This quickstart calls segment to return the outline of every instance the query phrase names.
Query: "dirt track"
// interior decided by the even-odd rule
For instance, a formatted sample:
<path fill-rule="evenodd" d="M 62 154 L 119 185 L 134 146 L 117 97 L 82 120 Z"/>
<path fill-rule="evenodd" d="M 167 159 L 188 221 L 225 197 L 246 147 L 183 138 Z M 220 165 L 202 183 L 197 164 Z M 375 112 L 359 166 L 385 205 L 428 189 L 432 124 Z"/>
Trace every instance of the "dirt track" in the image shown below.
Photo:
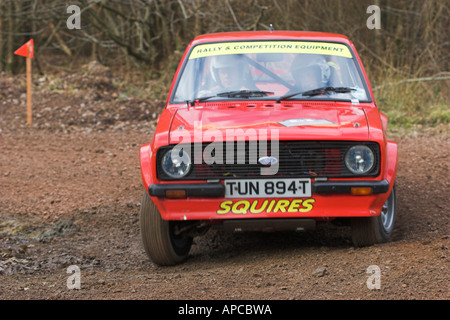
<path fill-rule="evenodd" d="M 114 118 L 95 109 L 106 110 L 104 105 L 87 103 L 89 96 L 75 93 L 76 103 L 62 94 L 37 94 L 35 126 L 26 128 L 23 102 L 13 100 L 22 94 L 6 80 L 0 84 L 0 222 L 0 299 L 281 299 L 449 299 L 449 289 L 449 162 L 450 138 L 444 135 L 422 135 L 394 138 L 399 144 L 400 159 L 397 183 L 398 216 L 394 239 L 389 243 L 366 248 L 352 248 L 348 227 L 325 224 L 312 233 L 258 233 L 232 234 L 210 229 L 205 236 L 196 239 L 188 261 L 182 265 L 164 268 L 153 265 L 147 258 L 141 244 L 138 213 L 143 190 L 139 169 L 138 154 L 139 146 L 151 140 L 155 104 L 148 118 L 137 118 L 143 101 L 106 101 L 110 105 L 123 103 L 136 112 Z M 80 268 L 81 290 L 69 290 L 67 286 L 67 268 L 73 264 Z M 370 290 L 365 283 L 370 276 L 366 269 L 374 264 L 381 269 L 381 289 Z M 78 119 L 76 115 L 61 114 L 70 103 L 78 113 L 83 108 L 93 120 L 62 126 L 68 119 Z"/>

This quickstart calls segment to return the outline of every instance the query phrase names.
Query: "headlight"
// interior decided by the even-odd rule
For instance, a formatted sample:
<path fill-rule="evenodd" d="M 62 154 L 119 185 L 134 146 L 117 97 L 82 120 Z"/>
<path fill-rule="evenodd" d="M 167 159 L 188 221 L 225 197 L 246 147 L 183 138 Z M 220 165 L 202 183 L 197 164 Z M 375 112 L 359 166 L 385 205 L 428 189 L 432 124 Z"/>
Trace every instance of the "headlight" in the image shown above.
<path fill-rule="evenodd" d="M 173 178 L 181 178 L 187 175 L 191 168 L 191 161 L 190 157 L 187 152 L 185 152 L 183 148 L 174 147 L 173 149 L 166 151 L 162 158 L 161 166 L 164 172 L 169 176 Z"/>
<path fill-rule="evenodd" d="M 357 174 L 364 174 L 368 172 L 373 168 L 375 160 L 374 154 L 372 150 L 368 147 L 363 145 L 358 145 L 350 148 L 347 152 L 345 156 L 345 162 L 346 166 L 352 173 Z"/>

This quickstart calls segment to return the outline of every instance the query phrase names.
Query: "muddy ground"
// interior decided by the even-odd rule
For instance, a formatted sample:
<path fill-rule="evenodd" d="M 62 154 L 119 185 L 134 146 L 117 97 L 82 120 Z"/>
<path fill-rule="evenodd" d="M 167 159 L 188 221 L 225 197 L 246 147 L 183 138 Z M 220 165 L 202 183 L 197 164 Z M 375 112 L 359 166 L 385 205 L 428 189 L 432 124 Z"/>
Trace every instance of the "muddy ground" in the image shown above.
<path fill-rule="evenodd" d="M 399 167 L 397 183 L 398 217 L 392 242 L 364 248 L 354 248 L 351 243 L 349 227 L 330 224 L 319 225 L 316 231 L 300 233 L 226 233 L 220 230 L 211 230 L 202 237 L 196 238 L 189 259 L 182 265 L 171 267 L 158 267 L 148 260 L 141 243 L 139 223 L 139 210 L 143 189 L 140 174 L 138 156 L 139 146 L 150 141 L 162 102 L 133 98 L 124 94 L 108 73 L 92 64 L 87 70 L 89 77 L 81 71 L 77 76 L 53 78 L 43 77 L 34 79 L 33 126 L 26 127 L 24 78 L 0 76 L 0 299 L 217 299 L 235 300 L 262 299 L 290 300 L 295 299 L 415 299 L 432 300 L 449 298 L 449 161 L 450 141 L 447 128 L 436 134 L 420 132 L 393 136 L 399 145 Z M 75 264 L 80 270 L 80 289 L 69 290 L 67 269 Z M 380 289 L 369 289 L 366 282 L 371 275 L 368 271 L 374 265 L 380 269 Z"/>

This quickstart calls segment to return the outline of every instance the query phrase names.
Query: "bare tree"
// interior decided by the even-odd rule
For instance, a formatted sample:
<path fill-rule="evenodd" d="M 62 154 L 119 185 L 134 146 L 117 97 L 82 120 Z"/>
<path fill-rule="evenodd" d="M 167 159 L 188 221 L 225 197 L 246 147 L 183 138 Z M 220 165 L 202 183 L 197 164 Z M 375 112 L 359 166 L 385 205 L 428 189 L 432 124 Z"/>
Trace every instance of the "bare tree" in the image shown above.
<path fill-rule="evenodd" d="M 278 30 L 306 30 L 344 33 L 354 41 L 372 74 L 381 73 L 387 68 L 403 75 L 431 76 L 443 70 L 448 72 L 449 50 L 448 34 L 450 11 L 448 1 L 429 0 L 425 2 L 402 0 L 298 0 L 140 0 L 75 0 L 71 1 L 51 0 L 0 0 L 0 70 L 17 71 L 13 50 L 29 37 L 35 36 L 37 57 L 59 55 L 74 63 L 82 57 L 93 57 L 105 64 L 114 65 L 123 63 L 130 67 L 143 64 L 155 71 L 164 70 L 166 65 L 171 63 L 171 57 L 179 55 L 190 40 L 200 33 L 246 30 L 265 30 L 271 24 Z M 366 8 L 375 2 L 382 10 L 382 29 L 369 31 L 366 26 Z M 67 30 L 66 25 L 67 15 L 66 10 L 70 3 L 80 6 L 82 17 L 81 30 Z"/>

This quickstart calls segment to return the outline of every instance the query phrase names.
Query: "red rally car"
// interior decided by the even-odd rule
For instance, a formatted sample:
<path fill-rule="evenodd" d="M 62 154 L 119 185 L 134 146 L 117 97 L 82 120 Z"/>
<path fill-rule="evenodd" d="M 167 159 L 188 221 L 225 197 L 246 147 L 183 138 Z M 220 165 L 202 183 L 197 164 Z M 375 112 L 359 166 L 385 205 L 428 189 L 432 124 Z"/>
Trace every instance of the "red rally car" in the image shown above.
<path fill-rule="evenodd" d="M 193 237 L 202 234 L 212 225 L 235 231 L 256 230 L 303 230 L 315 228 L 316 222 L 344 218 L 351 223 L 353 244 L 361 246 L 387 241 L 392 235 L 396 211 L 395 181 L 398 160 L 396 143 L 387 140 L 387 117 L 378 111 L 368 78 L 354 46 L 347 37 L 332 33 L 277 31 L 257 31 L 208 34 L 197 37 L 188 46 L 176 72 L 164 110 L 160 116 L 152 142 L 140 147 L 140 168 L 145 189 L 140 212 L 141 232 L 145 249 L 151 260 L 158 265 L 172 265 L 185 261 L 191 247 Z"/>

